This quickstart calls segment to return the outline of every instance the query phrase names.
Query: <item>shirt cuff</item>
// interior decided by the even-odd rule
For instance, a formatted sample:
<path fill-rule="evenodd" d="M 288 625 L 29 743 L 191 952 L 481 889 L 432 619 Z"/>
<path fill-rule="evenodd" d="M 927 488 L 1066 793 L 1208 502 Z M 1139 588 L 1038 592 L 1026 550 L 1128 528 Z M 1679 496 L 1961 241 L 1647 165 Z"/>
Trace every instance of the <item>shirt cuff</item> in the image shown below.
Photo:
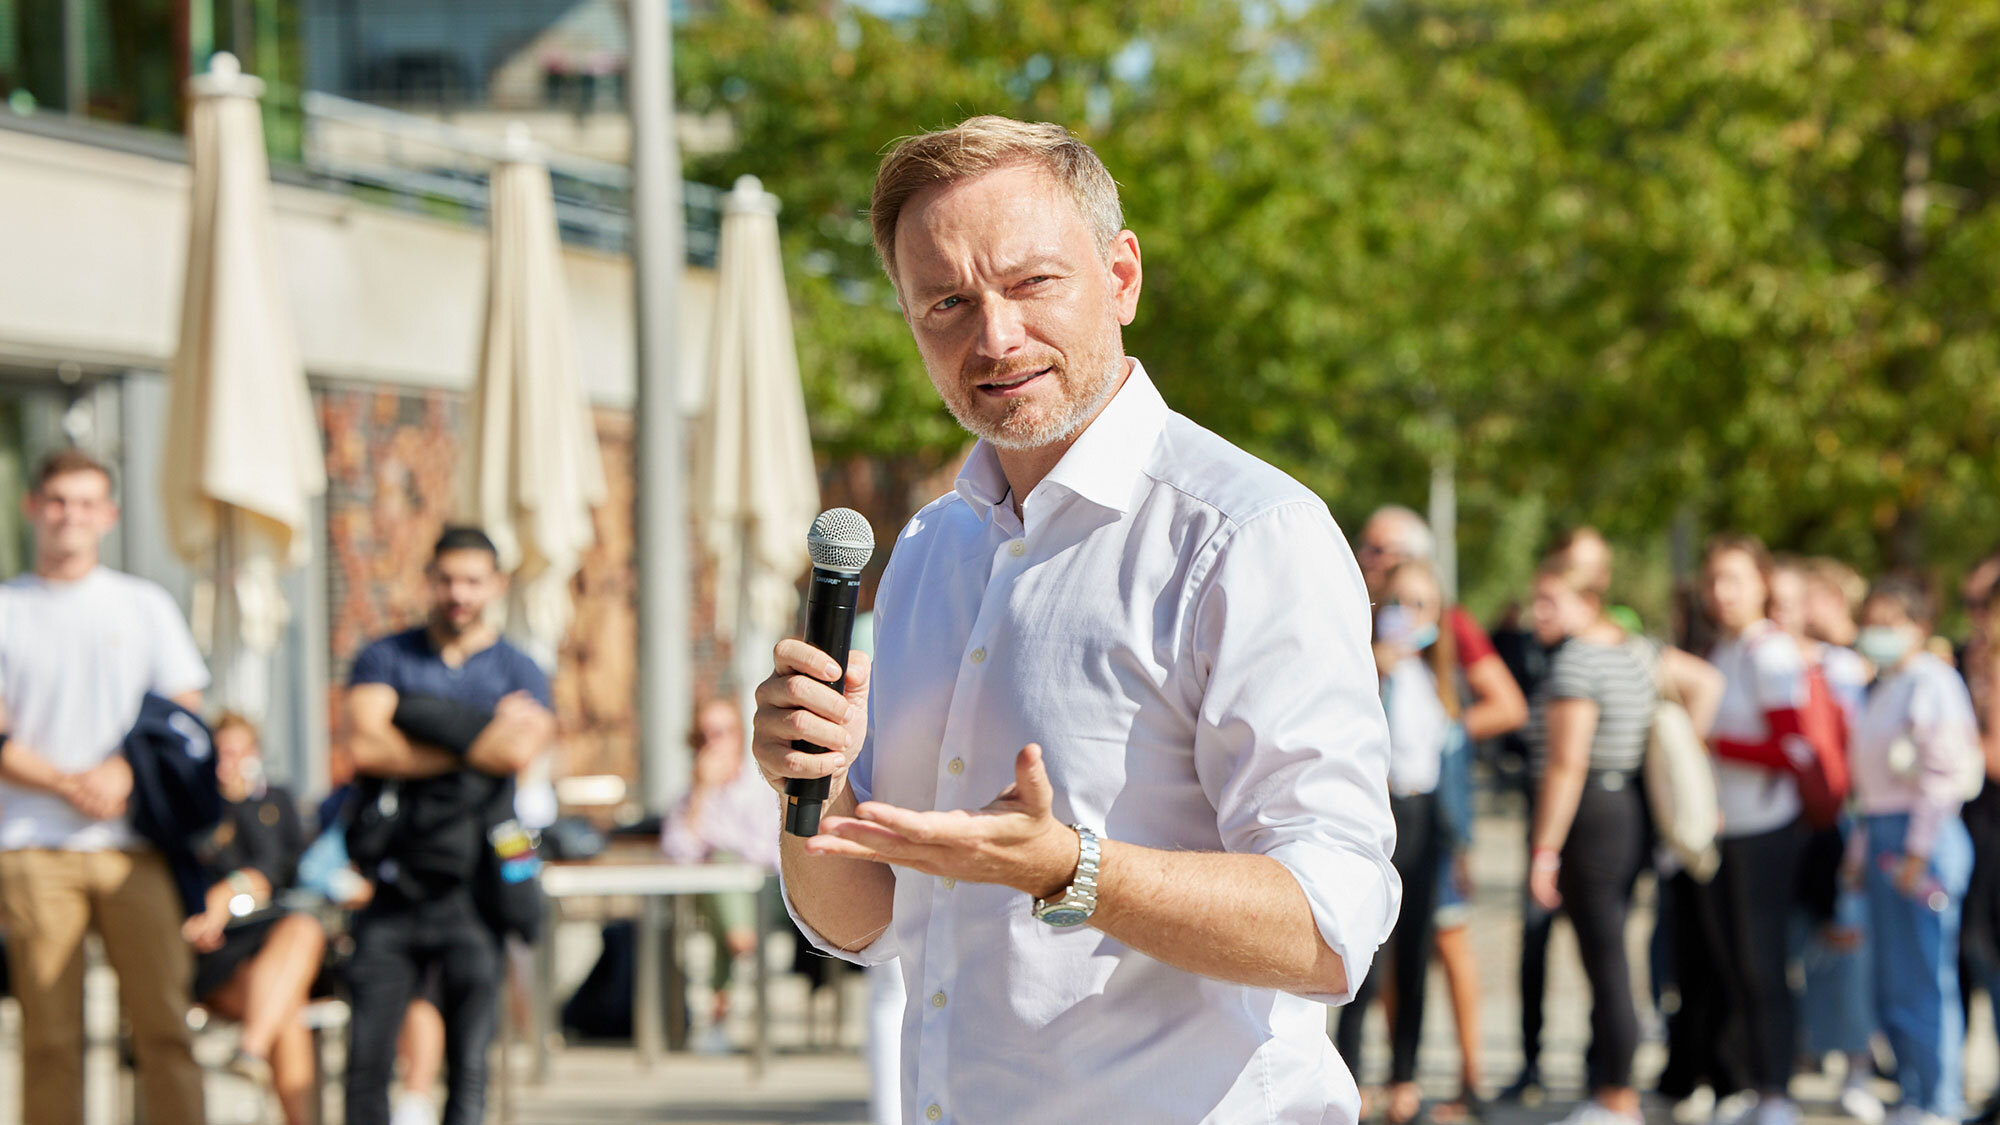
<path fill-rule="evenodd" d="M 1911 806 L 1902 847 L 1903 854 L 1928 857 L 1931 853 L 1941 825 L 1958 811 L 1957 801 L 1943 800 L 1927 794 L 1918 797 Z"/>
<path fill-rule="evenodd" d="M 788 882 L 780 870 L 780 884 L 784 906 L 798 930 L 815 949 L 828 956 L 862 966 L 869 966 L 886 963 L 895 959 L 896 952 L 890 939 L 891 930 L 878 935 L 866 946 L 859 950 L 847 950 L 831 942 L 807 922 L 796 907 L 790 895 Z"/>
<path fill-rule="evenodd" d="M 1285 866 L 1304 890 L 1320 937 L 1341 960 L 1345 970 L 1345 990 L 1337 994 L 1299 994 L 1306 999 L 1330 1005 L 1346 1004 L 1353 999 L 1372 964 L 1373 957 L 1395 923 L 1402 892 L 1400 878 L 1391 866 L 1335 843 L 1296 841 L 1280 845 L 1265 853 Z"/>

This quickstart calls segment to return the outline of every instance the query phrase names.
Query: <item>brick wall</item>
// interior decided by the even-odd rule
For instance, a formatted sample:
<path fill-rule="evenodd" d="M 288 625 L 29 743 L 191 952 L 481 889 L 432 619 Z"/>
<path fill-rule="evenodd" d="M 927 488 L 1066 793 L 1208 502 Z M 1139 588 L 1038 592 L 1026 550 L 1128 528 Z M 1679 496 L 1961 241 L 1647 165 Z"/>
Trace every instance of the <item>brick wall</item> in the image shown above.
<path fill-rule="evenodd" d="M 422 622 L 427 600 L 422 571 L 438 533 L 452 518 L 468 403 L 460 393 L 385 388 L 325 387 L 315 392 L 327 457 L 328 591 L 332 680 L 329 687 L 335 781 L 348 774 L 341 704 L 349 661 L 369 639 Z M 595 419 L 610 497 L 595 514 L 598 536 L 573 583 L 575 614 L 552 685 L 563 740 L 558 774 L 615 773 L 635 781 L 638 762 L 636 709 L 636 558 L 633 521 L 634 454 L 632 417 L 623 411 L 598 410 Z M 709 566 L 698 567 L 693 612 L 693 668 L 695 699 L 715 694 L 729 655 L 727 643 L 714 635 L 714 576 Z"/>

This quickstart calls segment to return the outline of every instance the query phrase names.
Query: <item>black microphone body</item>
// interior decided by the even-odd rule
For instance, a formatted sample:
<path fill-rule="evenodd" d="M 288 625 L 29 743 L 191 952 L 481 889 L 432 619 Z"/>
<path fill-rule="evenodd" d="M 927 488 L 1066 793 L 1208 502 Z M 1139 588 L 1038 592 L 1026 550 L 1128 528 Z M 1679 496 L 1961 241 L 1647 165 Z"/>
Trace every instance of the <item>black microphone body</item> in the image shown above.
<path fill-rule="evenodd" d="M 813 567 L 807 601 L 805 642 L 828 655 L 841 669 L 841 675 L 825 684 L 843 693 L 860 588 L 860 574 Z M 785 790 L 785 832 L 806 838 L 817 833 L 822 807 L 829 794 L 831 780 L 827 777 L 786 779 Z M 805 740 L 794 740 L 793 750 L 815 754 L 828 753 L 828 749 Z"/>

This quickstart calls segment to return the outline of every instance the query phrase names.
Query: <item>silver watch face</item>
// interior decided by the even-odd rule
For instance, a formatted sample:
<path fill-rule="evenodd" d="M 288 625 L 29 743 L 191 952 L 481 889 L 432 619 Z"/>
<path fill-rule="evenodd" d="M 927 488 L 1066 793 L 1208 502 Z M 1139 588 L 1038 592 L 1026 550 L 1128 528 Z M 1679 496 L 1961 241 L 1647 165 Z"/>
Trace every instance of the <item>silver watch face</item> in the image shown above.
<path fill-rule="evenodd" d="M 1038 916 L 1039 920 L 1053 927 L 1064 928 L 1080 925 L 1088 919 L 1089 911 L 1076 907 L 1057 906 L 1044 910 Z"/>

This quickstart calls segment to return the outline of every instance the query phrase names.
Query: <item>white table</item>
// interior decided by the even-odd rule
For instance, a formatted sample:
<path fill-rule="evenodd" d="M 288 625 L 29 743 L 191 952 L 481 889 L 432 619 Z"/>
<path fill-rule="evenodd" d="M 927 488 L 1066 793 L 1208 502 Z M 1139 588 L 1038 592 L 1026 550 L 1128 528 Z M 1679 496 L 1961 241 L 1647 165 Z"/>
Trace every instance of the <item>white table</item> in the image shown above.
<path fill-rule="evenodd" d="M 539 878 L 545 899 L 545 927 L 538 950 L 537 1001 L 534 1005 L 536 1082 L 546 1082 L 550 1068 L 549 1038 L 557 1023 L 553 985 L 553 941 L 562 899 L 576 897 L 633 896 L 642 900 L 636 935 L 633 1011 L 635 1046 L 642 1069 L 652 1069 L 661 1055 L 665 1026 L 661 1010 L 662 902 L 705 893 L 751 892 L 756 900 L 755 1027 L 752 1055 L 752 1076 L 761 1077 L 767 1060 L 768 1004 L 768 973 L 765 942 L 770 926 L 763 888 L 772 875 L 762 867 L 741 863 L 691 864 L 615 859 L 609 860 L 546 864 Z M 717 956 L 728 956 L 726 949 L 718 947 Z M 676 996 L 685 984 L 675 981 Z"/>

